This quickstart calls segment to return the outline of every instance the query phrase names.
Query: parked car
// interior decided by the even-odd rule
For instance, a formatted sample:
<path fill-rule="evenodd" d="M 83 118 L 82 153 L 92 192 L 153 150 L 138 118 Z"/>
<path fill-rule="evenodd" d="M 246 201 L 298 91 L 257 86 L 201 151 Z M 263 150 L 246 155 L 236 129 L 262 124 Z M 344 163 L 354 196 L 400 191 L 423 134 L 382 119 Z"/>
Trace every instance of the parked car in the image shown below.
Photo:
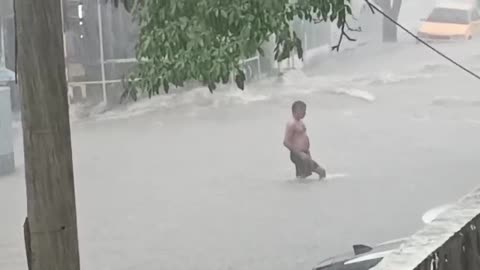
<path fill-rule="evenodd" d="M 427 19 L 424 19 L 419 29 L 418 36 L 426 41 L 471 40 L 476 35 L 480 34 L 480 14 L 476 6 L 477 5 L 459 4 L 447 4 L 449 5 L 436 6 L 431 12 Z"/>
<path fill-rule="evenodd" d="M 315 270 L 368 270 L 380 263 L 385 256 L 398 249 L 408 238 L 403 238 L 401 239 L 393 240 L 376 245 L 372 247 L 365 245 L 354 245 L 352 251 L 347 253 L 335 256 L 322 261 L 312 269 Z M 447 210 L 453 205 L 449 204 L 446 204 L 427 211 L 422 217 L 423 223 L 428 224 L 431 222 L 442 213 Z"/>

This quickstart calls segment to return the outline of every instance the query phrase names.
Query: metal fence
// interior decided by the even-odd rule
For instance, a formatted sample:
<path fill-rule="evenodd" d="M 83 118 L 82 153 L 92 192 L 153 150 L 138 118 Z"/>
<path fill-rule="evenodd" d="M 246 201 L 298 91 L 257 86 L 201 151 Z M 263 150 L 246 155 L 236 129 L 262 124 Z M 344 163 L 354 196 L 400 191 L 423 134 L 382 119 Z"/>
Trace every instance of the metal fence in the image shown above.
<path fill-rule="evenodd" d="M 138 38 L 138 26 L 132 22 L 132 17 L 122 6 L 115 8 L 108 1 L 98 0 L 63 0 L 63 14 L 65 33 L 64 32 L 66 68 L 69 95 L 71 103 L 114 104 L 120 101 L 120 96 L 124 92 L 122 78 L 134 68 L 137 62 L 135 58 L 135 48 Z M 243 60 L 242 64 L 248 81 L 261 79 L 277 73 L 278 66 L 273 59 L 273 42 L 264 45 L 265 56 L 256 55 L 251 58 Z M 329 24 L 312 24 L 297 20 L 292 25 L 301 38 L 306 55 L 311 49 L 330 44 L 331 33 Z M 15 32 L 13 15 L 2 16 L 2 27 L 5 39 L 3 44 L 6 67 L 11 70 L 15 70 Z M 19 108 L 18 90 L 13 90 L 12 95 L 12 105 L 17 111 Z M 72 18 L 82 18 L 82 23 L 75 25 L 68 20 Z M 288 67 L 292 67 L 294 61 L 285 61 Z"/>
<path fill-rule="evenodd" d="M 113 104 L 118 103 L 123 92 L 123 79 L 135 66 L 137 62 L 135 58 L 135 46 L 138 39 L 138 26 L 133 23 L 131 16 L 123 7 L 115 8 L 109 3 L 101 0 L 63 0 L 67 2 L 73 2 L 80 6 L 79 11 L 84 20 L 81 29 L 75 31 L 66 29 L 65 38 L 67 76 L 69 88 L 69 94 L 71 102 L 80 102 Z M 312 49 L 329 44 L 330 40 L 330 24 L 310 24 L 299 20 L 293 22 L 293 27 L 302 39 L 306 53 Z M 273 44 L 265 44 L 265 56 L 256 55 L 241 62 L 248 81 L 262 79 L 275 73 L 277 66 L 273 60 Z"/>

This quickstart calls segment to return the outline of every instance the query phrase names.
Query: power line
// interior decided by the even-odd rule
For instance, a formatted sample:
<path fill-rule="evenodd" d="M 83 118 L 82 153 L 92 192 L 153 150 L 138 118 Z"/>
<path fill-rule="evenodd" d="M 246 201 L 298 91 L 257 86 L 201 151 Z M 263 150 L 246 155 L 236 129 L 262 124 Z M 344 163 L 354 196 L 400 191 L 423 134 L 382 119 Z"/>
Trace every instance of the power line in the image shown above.
<path fill-rule="evenodd" d="M 413 37 L 421 43 L 429 48 L 435 52 L 455 65 L 471 75 L 480 80 L 480 76 L 462 65 L 446 55 L 435 48 L 413 33 L 406 28 L 388 15 L 375 5 L 370 2 L 369 0 L 365 0 L 366 2 L 369 6 L 372 12 L 377 11 L 397 26 Z"/>

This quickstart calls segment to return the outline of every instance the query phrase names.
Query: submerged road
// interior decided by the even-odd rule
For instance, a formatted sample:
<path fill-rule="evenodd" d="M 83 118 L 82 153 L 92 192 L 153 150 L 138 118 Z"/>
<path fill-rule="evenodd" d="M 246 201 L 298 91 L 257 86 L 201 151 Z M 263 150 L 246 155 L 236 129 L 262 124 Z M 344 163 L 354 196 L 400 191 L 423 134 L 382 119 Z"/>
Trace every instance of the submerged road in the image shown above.
<path fill-rule="evenodd" d="M 322 258 L 350 249 L 352 244 L 370 244 L 410 235 L 422 226 L 421 215 L 430 208 L 455 200 L 478 184 L 478 162 L 480 158 L 480 82 L 422 48 L 407 42 L 374 50 L 368 47 L 322 59 L 301 71 L 291 71 L 280 81 L 268 81 L 254 84 L 244 93 L 233 91 L 219 92 L 212 97 L 206 90 L 155 98 L 135 104 L 129 109 L 102 115 L 103 119 L 77 121 L 73 126 L 74 156 L 82 268 L 86 270 L 216 269 L 221 270 L 309 269 Z M 26 213 L 21 138 L 17 137 L 16 149 L 19 166 L 17 174 L 0 179 L 0 269 L 19 270 L 26 267 L 21 226 Z M 345 178 L 322 182 L 313 181 L 299 182 L 293 180 L 294 170 L 282 145 L 284 126 L 289 117 L 291 101 L 302 99 L 308 103 L 307 127 L 312 143 L 312 154 L 332 173 L 349 174 Z M 480 71 L 479 41 L 470 43 L 439 46 L 476 71 Z"/>

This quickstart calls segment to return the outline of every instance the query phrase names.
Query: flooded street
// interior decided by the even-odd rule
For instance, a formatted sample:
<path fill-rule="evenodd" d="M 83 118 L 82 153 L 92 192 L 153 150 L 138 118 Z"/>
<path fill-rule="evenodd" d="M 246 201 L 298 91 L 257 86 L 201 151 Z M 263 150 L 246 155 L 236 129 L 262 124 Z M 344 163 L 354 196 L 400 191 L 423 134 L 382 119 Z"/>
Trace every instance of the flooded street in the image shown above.
<path fill-rule="evenodd" d="M 421 215 L 431 208 L 457 199 L 479 184 L 478 167 L 480 156 L 480 82 L 411 40 L 379 48 L 365 47 L 308 61 L 304 70 L 288 71 L 282 80 L 271 79 L 249 85 L 245 93 L 227 89 L 212 95 L 205 89 L 159 97 L 137 103 L 129 108 L 103 114 L 94 119 L 76 121 L 72 126 L 82 269 L 90 270 L 216 269 L 221 270 L 310 269 L 321 259 L 346 250 L 359 243 L 370 244 L 410 235 L 422 226 Z M 0 269 L 25 270 L 22 223 L 26 214 L 25 184 L 23 176 L 21 137 L 17 137 L 18 173 L 0 179 Z M 306 123 L 312 144 L 312 154 L 331 174 L 346 174 L 348 177 L 322 182 L 312 180 L 301 182 L 294 180 L 294 168 L 282 143 L 285 124 L 290 116 L 290 104 L 297 99 L 305 100 L 308 105 Z M 480 73 L 480 40 L 469 43 L 437 45 L 439 49 Z"/>

